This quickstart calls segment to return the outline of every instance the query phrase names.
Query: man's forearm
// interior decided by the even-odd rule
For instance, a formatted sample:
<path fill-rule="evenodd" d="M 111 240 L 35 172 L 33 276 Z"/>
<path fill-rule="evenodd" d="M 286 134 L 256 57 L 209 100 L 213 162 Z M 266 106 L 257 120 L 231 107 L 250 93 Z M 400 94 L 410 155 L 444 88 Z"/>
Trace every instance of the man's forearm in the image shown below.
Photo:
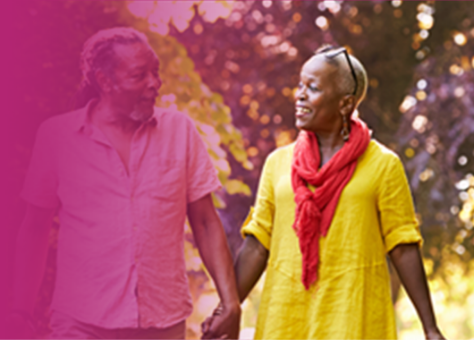
<path fill-rule="evenodd" d="M 438 330 L 431 301 L 429 290 L 420 252 L 417 244 L 401 244 L 394 248 L 390 253 L 391 260 L 395 267 L 399 275 L 400 279 L 416 309 L 423 325 L 425 333 L 434 330 Z"/>
<path fill-rule="evenodd" d="M 15 253 L 13 298 L 12 309 L 32 313 L 36 299 L 37 294 L 43 277 L 47 257 L 49 232 L 52 218 L 53 210 L 29 207 L 18 234 Z"/>
<path fill-rule="evenodd" d="M 220 297 L 224 306 L 233 307 L 240 305 L 237 293 L 235 274 L 234 275 L 232 257 L 227 242 L 226 236 L 220 223 L 214 222 L 206 227 L 198 228 L 204 230 L 201 232 L 194 232 L 195 240 L 204 263 L 216 285 Z"/>
<path fill-rule="evenodd" d="M 192 228 L 195 241 L 202 259 L 216 285 L 220 298 L 225 307 L 236 309 L 240 309 L 232 258 L 228 245 L 226 236 L 221 222 L 213 205 L 211 194 L 197 201 L 188 205 L 188 216 Z"/>
<path fill-rule="evenodd" d="M 254 236 L 249 235 L 245 240 L 243 245 L 238 255 L 234 266 L 235 270 L 240 301 L 244 301 L 261 276 L 266 267 L 269 253 Z"/>

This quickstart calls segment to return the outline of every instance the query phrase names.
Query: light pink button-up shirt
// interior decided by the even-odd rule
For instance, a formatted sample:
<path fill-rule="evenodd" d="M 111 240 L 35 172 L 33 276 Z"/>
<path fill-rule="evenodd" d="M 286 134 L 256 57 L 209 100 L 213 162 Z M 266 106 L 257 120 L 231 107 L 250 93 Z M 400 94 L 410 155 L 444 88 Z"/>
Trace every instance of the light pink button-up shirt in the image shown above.
<path fill-rule="evenodd" d="M 57 274 L 52 309 L 60 311 L 80 321 L 106 328 L 147 327 L 164 328 L 184 320 L 193 311 L 185 268 L 184 247 L 184 228 L 187 204 L 194 201 L 219 188 L 220 184 L 205 147 L 190 119 L 181 113 L 156 108 L 154 116 L 137 130 L 132 141 L 128 176 L 118 154 L 100 130 L 89 122 L 88 115 L 93 101 L 85 108 L 48 119 L 39 129 L 22 197 L 31 204 L 47 208 L 59 207 L 60 230 L 58 243 Z"/>

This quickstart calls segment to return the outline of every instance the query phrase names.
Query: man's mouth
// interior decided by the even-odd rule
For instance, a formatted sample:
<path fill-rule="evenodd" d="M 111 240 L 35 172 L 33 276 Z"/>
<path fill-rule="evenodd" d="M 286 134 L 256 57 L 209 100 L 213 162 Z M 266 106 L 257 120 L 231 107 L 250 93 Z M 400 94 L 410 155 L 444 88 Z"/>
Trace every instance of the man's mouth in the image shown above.
<path fill-rule="evenodd" d="M 156 98 L 158 95 L 158 93 L 156 92 L 152 92 L 154 93 L 149 93 L 145 96 L 144 96 L 140 99 L 143 101 L 151 102 L 155 102 Z"/>
<path fill-rule="evenodd" d="M 155 103 L 155 99 L 157 98 L 153 97 L 148 97 L 150 98 L 145 97 L 140 100 L 142 101 L 150 104 L 151 103 Z"/>

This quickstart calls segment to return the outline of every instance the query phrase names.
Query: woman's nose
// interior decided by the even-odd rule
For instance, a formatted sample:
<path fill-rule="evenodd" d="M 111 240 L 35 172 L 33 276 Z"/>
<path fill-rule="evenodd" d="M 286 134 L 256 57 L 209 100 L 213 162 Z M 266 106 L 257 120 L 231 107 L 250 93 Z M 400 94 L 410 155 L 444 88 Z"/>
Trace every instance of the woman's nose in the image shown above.
<path fill-rule="evenodd" d="M 298 99 L 303 100 L 307 98 L 306 87 L 307 86 L 300 86 L 302 87 L 298 88 L 295 94 L 295 99 Z"/>

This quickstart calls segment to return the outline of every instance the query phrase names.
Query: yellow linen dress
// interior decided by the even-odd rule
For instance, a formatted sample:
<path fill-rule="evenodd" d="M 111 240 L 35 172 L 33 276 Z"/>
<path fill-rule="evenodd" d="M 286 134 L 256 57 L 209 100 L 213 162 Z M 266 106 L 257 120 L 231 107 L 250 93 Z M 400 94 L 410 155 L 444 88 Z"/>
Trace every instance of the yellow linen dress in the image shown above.
<path fill-rule="evenodd" d="M 253 234 L 270 253 L 259 311 L 255 339 L 392 339 L 397 337 L 393 306 L 391 300 L 389 274 L 385 255 L 397 245 L 403 243 L 422 243 L 414 210 L 411 195 L 402 164 L 397 155 L 373 139 L 364 154 L 359 158 L 354 174 L 342 192 L 327 236 L 320 239 L 320 259 L 318 280 L 306 291 L 301 281 L 302 259 L 297 236 L 292 227 L 295 216 L 294 196 L 291 184 L 291 163 L 295 143 L 278 149 L 268 156 L 261 175 L 255 208 L 251 217 L 241 230 L 243 235 Z"/>

